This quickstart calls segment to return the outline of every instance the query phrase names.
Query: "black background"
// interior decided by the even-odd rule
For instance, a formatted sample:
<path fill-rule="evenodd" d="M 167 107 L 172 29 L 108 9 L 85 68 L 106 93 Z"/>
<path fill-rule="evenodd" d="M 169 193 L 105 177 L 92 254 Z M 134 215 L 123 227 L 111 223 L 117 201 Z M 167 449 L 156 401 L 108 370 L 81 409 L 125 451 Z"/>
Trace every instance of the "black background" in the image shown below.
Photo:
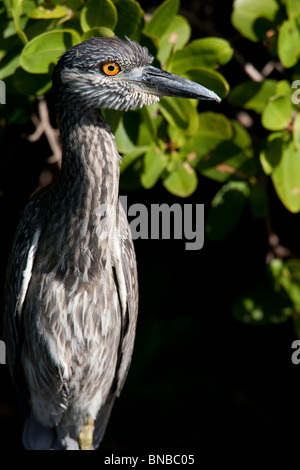
<path fill-rule="evenodd" d="M 245 452 L 245 456 L 265 450 L 273 453 L 288 446 L 289 452 L 296 450 L 299 427 L 300 366 L 293 365 L 291 344 L 296 338 L 292 323 L 257 327 L 240 324 L 232 315 L 233 300 L 250 287 L 255 287 L 264 276 L 267 247 L 267 237 L 263 220 L 255 220 L 247 209 L 236 229 L 221 242 L 215 243 L 205 239 L 204 247 L 198 251 L 186 251 L 184 240 L 136 240 L 135 245 L 139 272 L 140 304 L 136 343 L 129 375 L 121 396 L 116 402 L 102 446 L 102 452 L 133 449 L 138 452 L 147 448 L 157 451 L 166 449 L 199 450 L 224 448 L 233 455 L 241 447 Z M 0 187 L 4 195 L 0 200 L 1 234 L 1 287 L 4 279 L 5 265 L 19 212 L 34 189 L 49 152 L 44 137 L 34 144 L 28 143 L 21 134 L 33 132 L 32 125 L 20 126 L 14 125 L 7 134 L 1 158 Z M 182 12 L 192 20 L 193 37 L 206 36 L 211 28 L 232 42 L 234 46 L 259 68 L 265 64 L 266 54 L 261 46 L 242 39 L 230 24 L 231 2 L 211 1 L 185 2 Z M 7 367 L 0 364 L 0 448 L 10 450 L 21 449 L 21 429 L 14 393 L 9 381 Z M 219 188 L 219 184 L 200 176 L 198 188 L 194 195 L 186 201 L 179 200 L 168 193 L 159 185 L 150 191 L 140 190 L 128 193 L 128 205 L 138 202 L 148 206 L 152 203 L 181 203 L 204 204 L 207 215 L 211 199 Z M 283 207 L 270 186 L 271 213 L 274 228 L 283 244 L 299 255 L 299 215 L 291 215 Z M 234 60 L 221 70 L 231 86 L 247 78 L 238 64 Z M 225 101 L 222 105 L 200 103 L 199 109 L 220 112 L 234 118 L 234 111 Z M 142 1 L 144 10 L 155 4 Z"/>

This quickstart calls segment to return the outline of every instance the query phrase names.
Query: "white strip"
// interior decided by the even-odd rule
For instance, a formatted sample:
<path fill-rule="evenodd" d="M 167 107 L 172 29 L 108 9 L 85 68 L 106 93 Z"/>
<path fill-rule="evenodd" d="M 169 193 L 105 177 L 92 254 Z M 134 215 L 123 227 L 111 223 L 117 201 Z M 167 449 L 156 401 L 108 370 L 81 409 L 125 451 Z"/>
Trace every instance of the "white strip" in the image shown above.
<path fill-rule="evenodd" d="M 16 308 L 16 311 L 20 314 L 22 310 L 28 287 L 31 278 L 33 265 L 38 245 L 38 241 L 40 236 L 41 230 L 38 228 L 34 235 L 31 246 L 28 253 L 26 268 L 23 272 L 23 278 Z"/>

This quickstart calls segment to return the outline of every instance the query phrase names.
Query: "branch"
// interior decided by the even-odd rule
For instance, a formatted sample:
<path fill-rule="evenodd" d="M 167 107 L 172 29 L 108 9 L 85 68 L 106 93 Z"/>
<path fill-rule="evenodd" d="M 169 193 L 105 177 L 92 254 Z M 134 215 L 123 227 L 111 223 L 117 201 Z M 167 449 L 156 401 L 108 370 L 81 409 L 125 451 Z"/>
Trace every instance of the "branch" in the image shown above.
<path fill-rule="evenodd" d="M 38 98 L 38 111 L 39 117 L 32 115 L 31 118 L 33 122 L 36 127 L 36 129 L 32 134 L 27 137 L 30 142 L 36 142 L 41 136 L 44 133 L 48 141 L 48 143 L 53 153 L 48 159 L 48 163 L 57 163 L 60 168 L 61 164 L 62 152 L 61 145 L 59 139 L 59 133 L 58 129 L 53 128 L 50 122 L 49 115 L 48 107 L 45 98 L 42 96 Z"/>

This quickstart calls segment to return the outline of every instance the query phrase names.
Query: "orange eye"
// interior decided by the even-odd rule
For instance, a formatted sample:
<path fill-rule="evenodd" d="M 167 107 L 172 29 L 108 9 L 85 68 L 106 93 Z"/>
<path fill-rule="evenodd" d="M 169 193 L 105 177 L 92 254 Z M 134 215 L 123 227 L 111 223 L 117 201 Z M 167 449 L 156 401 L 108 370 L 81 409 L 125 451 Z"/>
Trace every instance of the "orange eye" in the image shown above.
<path fill-rule="evenodd" d="M 117 63 L 113 62 L 107 62 L 103 64 L 102 63 L 101 69 L 103 73 L 109 76 L 113 76 L 119 73 L 120 69 L 119 65 Z"/>

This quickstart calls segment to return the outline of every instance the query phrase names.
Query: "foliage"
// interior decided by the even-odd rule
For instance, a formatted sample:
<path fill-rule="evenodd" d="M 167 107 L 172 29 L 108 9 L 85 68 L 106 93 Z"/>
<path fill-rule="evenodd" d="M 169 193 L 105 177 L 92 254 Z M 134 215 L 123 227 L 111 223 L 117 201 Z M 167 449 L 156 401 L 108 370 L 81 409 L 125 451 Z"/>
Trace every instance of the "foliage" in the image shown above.
<path fill-rule="evenodd" d="M 216 37 L 201 38 L 190 41 L 192 29 L 186 19 L 178 13 L 180 5 L 179 0 L 164 0 L 147 23 L 141 5 L 134 0 L 50 0 L 4 0 L 0 10 L 0 24 L 4 34 L 0 40 L 0 79 L 5 80 L 7 93 L 14 97 L 27 96 L 18 104 L 18 110 L 5 111 L 6 124 L 28 121 L 34 97 L 47 92 L 51 86 L 51 74 L 58 57 L 72 45 L 94 36 L 126 36 L 148 47 L 155 58 L 156 64 L 168 71 L 182 75 L 212 89 L 222 98 L 227 98 L 232 110 L 246 112 L 259 126 L 261 139 L 254 144 L 252 135 L 239 121 L 213 111 L 198 112 L 196 101 L 170 98 L 163 98 L 161 102 L 135 112 L 123 113 L 103 111 L 115 131 L 118 148 L 123 157 L 121 169 L 121 185 L 127 189 L 139 187 L 150 189 L 161 181 L 166 190 L 179 197 L 188 197 L 197 189 L 199 174 L 220 183 L 220 189 L 212 200 L 211 209 L 206 222 L 206 235 L 212 240 L 218 241 L 234 229 L 246 208 L 250 208 L 253 218 L 267 217 L 269 204 L 267 187 L 271 183 L 285 208 L 292 213 L 300 212 L 300 115 L 299 111 L 300 65 L 300 3 L 296 0 L 235 0 L 233 4 L 232 23 L 236 30 L 249 41 L 260 44 L 271 60 L 279 64 L 281 76 L 244 81 L 233 88 L 229 95 L 229 85 L 218 69 L 230 62 L 233 56 L 233 49 L 227 40 Z M 234 314 L 241 320 L 249 323 L 281 322 L 293 315 L 300 315 L 299 285 L 300 265 L 297 259 L 285 259 L 274 252 L 266 269 L 266 277 L 260 286 L 238 299 L 234 306 Z"/>
<path fill-rule="evenodd" d="M 299 2 L 292 0 L 272 0 L 262 1 L 235 0 L 232 16 L 232 23 L 241 34 L 253 42 L 261 42 L 270 55 L 270 59 L 278 63 L 284 79 L 276 80 L 262 77 L 260 82 L 248 81 L 238 84 L 231 92 L 229 99 L 231 104 L 253 112 L 254 119 L 260 116 L 261 125 L 267 132 L 266 137 L 256 150 L 256 163 L 257 167 L 251 187 L 249 202 L 254 216 L 269 218 L 267 186 L 269 177 L 280 200 L 288 211 L 297 214 L 300 210 L 300 162 L 299 127 L 300 123 L 298 89 L 300 84 L 298 80 L 300 51 L 300 9 Z M 275 250 L 266 266 L 266 277 L 256 289 L 246 293 L 235 302 L 234 313 L 239 319 L 247 323 L 279 323 L 292 316 L 294 320 L 296 330 L 299 335 L 299 293 L 300 265 L 298 259 L 294 259 L 289 252 L 277 255 Z M 256 206 L 266 208 L 257 215 L 253 205 L 254 200 Z M 263 179 L 257 177 L 262 174 L 266 175 Z"/>
<path fill-rule="evenodd" d="M 5 79 L 8 92 L 14 94 L 38 95 L 50 89 L 51 74 L 58 57 L 67 49 L 73 45 L 92 36 L 127 36 L 147 46 L 166 70 L 179 73 L 192 78 L 213 89 L 223 98 L 228 92 L 229 87 L 225 79 L 216 69 L 230 60 L 233 52 L 228 42 L 218 38 L 203 38 L 188 43 L 191 33 L 187 20 L 178 14 L 179 0 L 168 0 L 161 4 L 147 24 L 144 20 L 144 14 L 139 4 L 133 0 L 91 0 L 84 2 L 74 0 L 46 2 L 38 0 L 13 0 L 4 2 L 0 18 L 4 31 L 1 47 L 2 62 L 0 79 Z M 197 101 L 165 98 L 159 104 L 134 113 L 122 114 L 109 111 L 104 114 L 115 126 L 118 148 L 123 155 L 122 182 L 128 187 L 138 184 L 148 189 L 154 186 L 161 177 L 165 187 L 173 194 L 184 197 L 188 196 L 195 191 L 198 181 L 195 162 L 199 163 L 204 154 L 199 154 L 192 165 L 189 159 L 190 152 L 185 149 L 193 138 L 201 143 L 202 138 L 207 140 L 206 133 L 210 132 L 211 146 L 215 146 L 214 133 L 214 122 L 205 132 L 198 123 L 201 118 L 197 111 Z M 231 123 L 225 116 L 221 116 L 223 126 L 232 127 Z M 220 131 L 216 126 L 216 138 L 219 142 Z M 131 177 L 132 171 L 138 175 L 133 181 Z"/>

